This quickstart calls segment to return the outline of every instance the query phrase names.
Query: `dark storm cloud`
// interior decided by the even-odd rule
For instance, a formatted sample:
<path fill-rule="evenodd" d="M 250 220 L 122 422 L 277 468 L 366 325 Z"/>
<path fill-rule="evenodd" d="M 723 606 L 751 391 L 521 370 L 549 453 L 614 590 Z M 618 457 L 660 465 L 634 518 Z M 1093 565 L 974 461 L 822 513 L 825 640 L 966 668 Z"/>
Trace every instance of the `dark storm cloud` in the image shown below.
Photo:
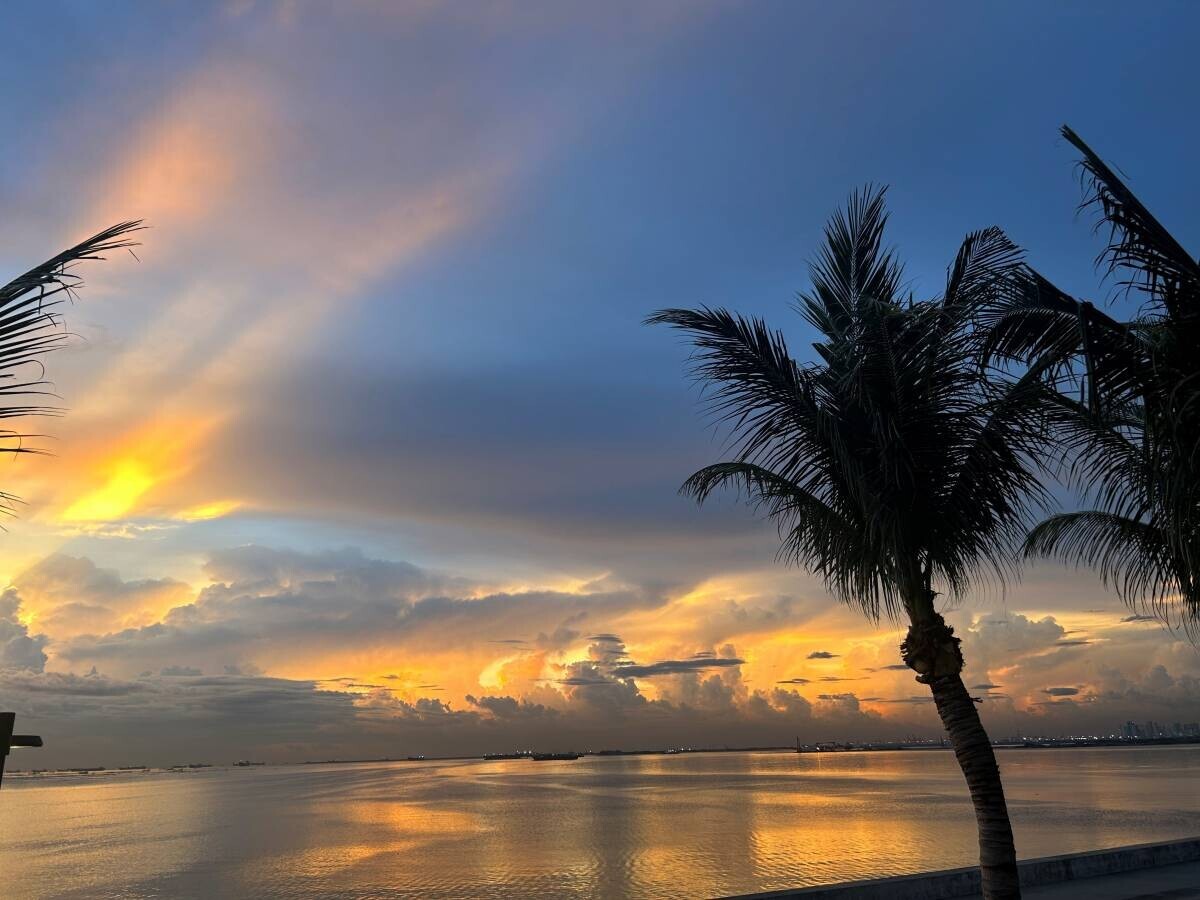
<path fill-rule="evenodd" d="M 679 660 L 666 660 L 644 665 L 629 663 L 621 663 L 612 670 L 617 676 L 626 678 L 649 677 L 704 671 L 709 669 L 731 667 L 742 665 L 744 660 L 736 658 L 714 658 L 706 656 Z"/>
<path fill-rule="evenodd" d="M 30 670 L 0 672 L 0 684 L 14 701 L 22 694 L 43 695 L 62 698 L 73 697 L 121 697 L 132 694 L 139 694 L 149 689 L 146 683 L 139 681 L 134 682 L 110 678 L 95 672 L 83 676 L 72 673 L 46 672 L 34 672 Z M 48 708 L 43 705 L 40 710 L 44 715 Z"/>
<path fill-rule="evenodd" d="M 560 710 L 537 703 L 521 700 L 508 696 L 487 696 L 477 697 L 467 694 L 465 700 L 471 705 L 501 719 L 530 718 L 536 719 L 553 718 L 561 715 Z"/>
<path fill-rule="evenodd" d="M 920 705 L 934 702 L 932 696 L 910 696 L 904 698 L 876 699 L 875 702 L 890 704 L 909 705 Z"/>
<path fill-rule="evenodd" d="M 1081 693 L 1080 689 L 1076 687 L 1049 687 L 1043 689 L 1042 693 L 1055 697 L 1066 697 L 1075 696 Z"/>
<path fill-rule="evenodd" d="M 839 654 L 821 650 L 822 651 L 814 651 L 807 655 L 807 659 L 812 660 L 824 660 L 838 658 Z"/>

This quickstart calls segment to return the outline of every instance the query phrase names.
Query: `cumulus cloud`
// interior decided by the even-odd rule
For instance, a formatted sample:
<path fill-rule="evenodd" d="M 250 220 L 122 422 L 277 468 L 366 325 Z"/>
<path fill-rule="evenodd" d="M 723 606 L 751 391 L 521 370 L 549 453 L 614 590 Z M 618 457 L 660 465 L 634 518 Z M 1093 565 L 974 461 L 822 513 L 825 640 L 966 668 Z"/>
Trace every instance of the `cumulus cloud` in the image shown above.
<path fill-rule="evenodd" d="M 28 627 L 19 621 L 18 614 L 21 607 L 21 598 L 15 590 L 10 588 L 0 594 L 0 669 L 21 669 L 39 672 L 44 668 L 47 658 L 44 648 L 49 640 L 45 635 L 30 635 Z"/>
<path fill-rule="evenodd" d="M 58 638 L 91 632 L 103 632 L 152 622 L 168 609 L 191 599 L 191 589 L 183 583 L 170 578 L 123 581 L 116 570 L 98 567 L 91 559 L 54 553 L 24 571 L 14 579 L 14 586 L 20 593 L 28 608 L 36 610 L 40 625 Z"/>
<path fill-rule="evenodd" d="M 331 653 L 343 646 L 396 652 L 405 647 L 446 652 L 487 645 L 497 632 L 530 631 L 557 620 L 572 634 L 569 624 L 660 606 L 665 599 L 657 593 L 633 590 L 579 594 L 560 591 L 484 592 L 473 581 L 431 572 L 407 563 L 370 559 L 355 549 L 308 554 L 253 546 L 212 553 L 205 569 L 214 582 L 201 590 L 194 600 L 168 609 L 159 621 L 139 627 L 73 636 L 55 647 L 55 657 L 70 665 L 95 665 L 127 673 L 176 665 L 209 670 L 251 664 L 267 670 L 295 659 L 298 653 Z M 618 636 L 598 633 L 592 644 L 594 658 L 614 663 L 626 654 Z"/>
<path fill-rule="evenodd" d="M 863 665 L 887 657 L 865 640 L 846 657 L 862 675 L 782 676 L 795 658 L 764 652 L 753 631 L 743 638 L 756 653 L 739 653 L 731 641 L 704 644 L 686 619 L 663 641 L 644 622 L 670 616 L 670 593 L 622 586 L 611 578 L 593 580 L 587 593 L 558 590 L 499 591 L 485 581 L 369 557 L 356 550 L 301 552 L 248 545 L 212 554 L 203 571 L 213 580 L 145 625 L 55 639 L 22 626 L 17 592 L 6 594 L 0 612 L 6 695 L 49 728 L 55 721 L 68 730 L 85 720 L 104 720 L 107 733 L 133 734 L 149 715 L 160 715 L 182 734 L 215 725 L 275 757 L 332 756 L 340 740 L 357 755 L 409 752 L 453 754 L 536 745 L 564 749 L 607 746 L 787 744 L 800 734 L 809 741 L 941 733 L 929 698 L 894 690 L 901 664 Z M 1057 620 L 1011 612 L 977 614 L 958 626 L 977 692 L 1008 685 L 1010 697 L 987 692 L 989 727 L 1025 729 L 1053 703 L 1056 715 L 1124 720 L 1133 709 L 1189 708 L 1200 700 L 1196 666 L 1149 630 L 1125 628 L 1065 639 L 1068 629 Z M 41 570 L 79 587 L 75 602 L 101 606 L 142 589 L 108 570 L 62 559 Z M 315 681 L 281 669 L 302 659 L 327 671 L 354 673 Z M 260 711 L 268 701 L 294 713 L 289 723 Z M 872 682 L 870 690 L 837 691 L 842 682 Z M 759 690 L 743 677 L 763 678 L 774 688 Z M 1064 640 L 1091 640 L 1090 649 L 1063 646 Z M 806 697 L 799 691 L 812 684 L 823 690 Z"/>

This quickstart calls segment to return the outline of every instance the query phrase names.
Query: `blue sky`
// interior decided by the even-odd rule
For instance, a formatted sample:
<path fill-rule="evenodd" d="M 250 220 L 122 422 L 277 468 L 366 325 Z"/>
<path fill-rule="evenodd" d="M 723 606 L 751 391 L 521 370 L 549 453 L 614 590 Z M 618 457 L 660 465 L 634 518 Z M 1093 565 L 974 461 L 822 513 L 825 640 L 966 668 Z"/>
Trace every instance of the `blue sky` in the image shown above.
<path fill-rule="evenodd" d="M 674 493 L 680 480 L 720 451 L 682 371 L 687 348 L 640 320 L 661 305 L 720 304 L 769 318 L 804 357 L 811 336 L 790 308 L 829 214 L 864 182 L 890 184 L 891 232 L 917 295 L 935 293 L 964 233 L 997 223 L 1061 286 L 1084 297 L 1108 296 L 1092 264 L 1101 244 L 1081 216 L 1073 153 L 1056 132 L 1066 122 L 1127 174 L 1136 191 L 1188 247 L 1200 240 L 1193 108 L 1200 96 L 1191 53 L 1200 14 L 1194 4 L 1043 3 L 461 4 L 232 2 L 224 4 L 19 4 L 7 13 L 11 49 L 0 62 L 0 102 L 12 127 L 0 158 L 0 264 L 14 273 L 118 217 L 148 218 L 139 255 L 95 267 L 67 325 L 81 337 L 51 371 L 72 412 L 53 426 L 55 459 L 14 463 L 11 484 L 31 505 L 7 536 L 2 568 L 18 592 L 9 623 L 21 686 L 52 677 L 65 697 L 93 666 L 115 696 L 172 695 L 182 671 L 202 671 L 219 698 L 263 677 L 354 715 L 380 715 L 398 731 L 422 717 L 420 684 L 445 681 L 439 696 L 482 729 L 492 719 L 465 696 L 511 695 L 587 722 L 584 692 L 549 687 L 550 677 L 604 659 L 587 635 L 618 632 L 641 665 L 708 652 L 746 661 L 639 683 L 639 702 L 702 710 L 700 684 L 725 698 L 694 721 L 701 737 L 748 713 L 756 692 L 788 677 L 852 678 L 847 658 L 871 668 L 892 663 L 897 635 L 834 608 L 811 577 L 774 566 L 774 533 L 731 502 L 698 512 Z M 1118 720 L 1131 690 L 1178 704 L 1200 668 L 1181 643 L 1134 624 L 1090 576 L 1040 568 L 1004 600 L 980 598 L 956 616 L 984 642 L 993 616 L 1025 617 L 1036 662 L 999 666 L 1015 685 L 996 726 L 1066 728 Z M 924 709 L 867 702 L 902 699 L 913 686 L 895 671 L 835 700 L 797 693 L 835 731 L 931 726 Z M 431 604 L 447 616 L 432 632 L 353 625 L 362 609 L 426 602 L 436 595 L 482 604 L 463 633 L 463 608 Z M 305 623 L 303 655 L 271 640 L 270 609 Z M 276 563 L 269 576 L 219 563 L 249 544 Z M 429 582 L 363 580 L 362 570 L 404 564 L 432 574 Z M 1067 684 L 1098 701 L 1038 709 L 1045 687 Z M 1086 630 L 1099 646 L 1085 659 L 1065 653 L 1059 632 Z M 837 643 L 834 669 L 801 673 L 807 653 Z M 436 746 L 459 750 L 479 737 L 447 726 Z M 89 710 L 119 732 L 125 713 L 96 702 Z M 344 674 L 376 687 L 343 691 L 325 680 Z M 764 694 L 778 718 L 797 701 Z M 292 753 L 272 734 L 263 755 Z M 395 690 L 379 679 L 404 670 Z"/>

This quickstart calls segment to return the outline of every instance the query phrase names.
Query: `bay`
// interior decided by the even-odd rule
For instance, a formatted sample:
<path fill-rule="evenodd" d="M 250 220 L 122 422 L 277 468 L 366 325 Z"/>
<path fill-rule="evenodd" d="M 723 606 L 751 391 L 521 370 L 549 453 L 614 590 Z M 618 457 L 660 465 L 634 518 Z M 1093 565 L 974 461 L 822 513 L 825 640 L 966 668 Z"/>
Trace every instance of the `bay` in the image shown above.
<path fill-rule="evenodd" d="M 35 898 L 475 898 L 652 898 L 707 897 L 970 865 L 976 860 L 975 823 L 961 775 L 949 751 L 806 753 L 765 752 L 593 757 L 570 761 L 432 761 L 259 767 L 58 777 L 7 777 L 0 795 L 0 863 L 9 896 Z M 1001 750 L 999 755 L 1021 858 L 1200 835 L 1200 747 Z"/>

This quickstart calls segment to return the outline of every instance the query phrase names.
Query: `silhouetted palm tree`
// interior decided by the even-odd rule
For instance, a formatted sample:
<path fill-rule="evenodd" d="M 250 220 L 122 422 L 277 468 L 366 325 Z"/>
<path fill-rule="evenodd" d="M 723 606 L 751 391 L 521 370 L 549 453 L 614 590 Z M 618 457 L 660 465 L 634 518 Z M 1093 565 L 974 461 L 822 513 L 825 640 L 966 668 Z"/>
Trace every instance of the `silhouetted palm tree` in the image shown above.
<path fill-rule="evenodd" d="M 731 460 L 698 470 L 681 489 L 702 502 L 720 487 L 735 487 L 779 524 L 782 557 L 819 573 L 835 596 L 877 620 L 883 615 L 910 623 L 902 658 L 928 686 L 969 787 L 978 822 L 983 890 L 987 898 L 1019 897 L 1013 839 L 996 757 L 963 680 L 960 642 L 937 609 L 939 590 L 959 597 L 981 580 L 1004 578 L 1031 521 L 1031 507 L 1045 499 L 1035 466 L 1036 432 L 1028 423 L 1047 387 L 1035 376 L 1004 383 L 988 380 L 979 367 L 973 318 L 1019 271 L 1020 253 L 996 228 L 974 233 L 962 243 L 942 298 L 920 303 L 902 295 L 900 263 L 881 244 L 886 218 L 882 190 L 857 193 L 826 227 L 825 244 L 811 270 L 812 290 L 800 297 L 799 311 L 824 338 L 814 346 L 820 362 L 802 365 L 793 359 L 780 332 L 722 309 L 664 309 L 647 320 L 684 330 L 695 344 L 694 375 L 708 386 L 712 413 L 731 430 Z"/>
<path fill-rule="evenodd" d="M 1094 566 L 1130 605 L 1149 608 L 1169 620 L 1181 612 L 1184 623 L 1193 626 L 1200 616 L 1200 264 L 1173 238 L 1107 165 L 1068 127 L 1061 132 L 1082 154 L 1081 169 L 1087 195 L 1083 206 L 1099 210 L 1098 227 L 1107 227 L 1110 240 L 1098 260 L 1126 291 L 1143 300 L 1133 320 L 1121 321 L 1064 293 L 1027 268 L 985 318 L 991 332 L 985 357 L 1039 367 L 1059 390 L 1050 396 L 1059 418 L 1052 435 L 1068 479 L 1078 485 L 1089 509 L 1052 516 L 1033 529 L 1026 542 L 1026 553 Z"/>
<path fill-rule="evenodd" d="M 52 397 L 40 360 L 46 353 L 62 346 L 69 336 L 62 330 L 58 307 L 82 285 L 81 278 L 71 270 L 80 261 L 102 258 L 104 252 L 135 246 L 127 236 L 142 225 L 138 220 L 117 224 L 68 249 L 0 287 L 0 419 L 17 419 L 28 416 L 56 415 L 61 410 L 44 404 L 41 398 Z M 25 442 L 33 436 L 11 429 L 0 429 L 0 452 L 35 453 L 43 452 Z M 9 493 L 0 491 L 0 511 L 11 514 L 18 499 Z M 37 379 L 27 380 L 21 375 L 32 367 L 40 373 Z"/>

